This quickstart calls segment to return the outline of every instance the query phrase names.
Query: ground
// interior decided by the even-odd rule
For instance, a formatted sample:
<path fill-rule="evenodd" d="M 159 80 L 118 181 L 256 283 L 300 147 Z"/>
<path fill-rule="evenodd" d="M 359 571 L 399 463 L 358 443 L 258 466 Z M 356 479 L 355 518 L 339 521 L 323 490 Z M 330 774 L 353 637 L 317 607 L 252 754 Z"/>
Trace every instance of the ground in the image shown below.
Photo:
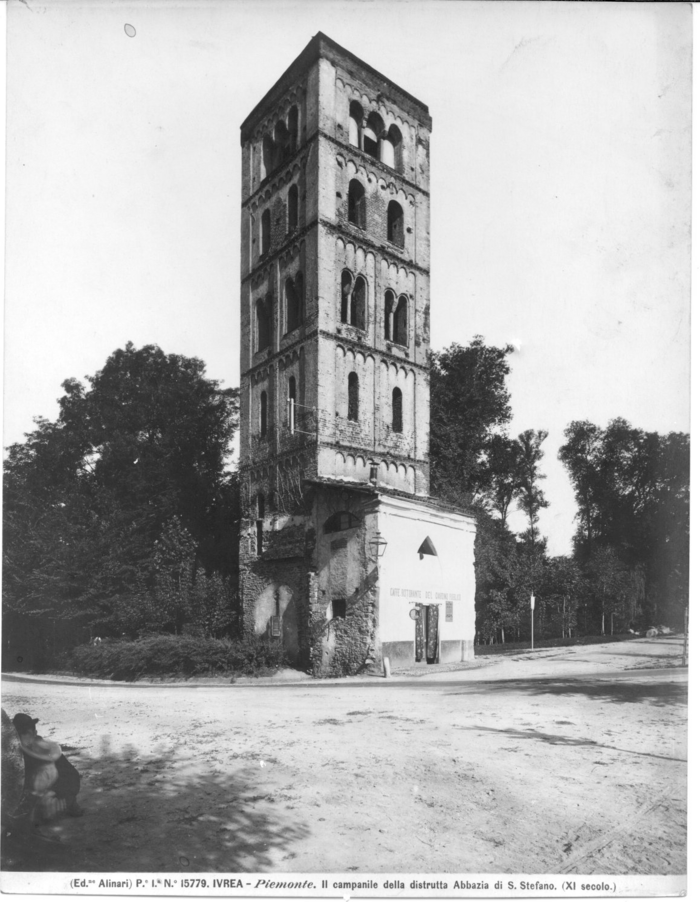
<path fill-rule="evenodd" d="M 286 681 L 145 685 L 4 676 L 3 706 L 11 716 L 21 710 L 40 718 L 39 733 L 57 741 L 82 773 L 84 818 L 63 820 L 43 831 L 60 842 L 6 840 L 3 848 L 5 869 L 104 872 L 267 872 L 464 873 L 684 874 L 686 870 L 686 723 L 687 669 L 680 667 L 682 639 L 662 637 L 618 644 L 542 650 L 510 657 L 487 656 L 470 665 L 378 678 L 296 682 Z"/>

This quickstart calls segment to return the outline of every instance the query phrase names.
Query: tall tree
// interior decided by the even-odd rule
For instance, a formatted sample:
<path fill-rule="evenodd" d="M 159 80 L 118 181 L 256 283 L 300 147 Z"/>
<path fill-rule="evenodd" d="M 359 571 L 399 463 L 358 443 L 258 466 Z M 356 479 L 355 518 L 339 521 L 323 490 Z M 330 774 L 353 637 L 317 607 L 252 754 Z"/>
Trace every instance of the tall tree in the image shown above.
<path fill-rule="evenodd" d="M 477 335 L 467 347 L 454 344 L 440 352 L 431 354 L 431 418 L 430 451 L 432 491 L 437 495 L 467 505 L 482 500 L 489 484 L 488 467 L 488 446 L 493 436 L 510 421 L 512 415 L 506 381 L 510 369 L 507 358 L 513 349 L 509 344 L 502 348 L 487 346 L 481 337 Z"/>
<path fill-rule="evenodd" d="M 561 638 L 572 638 L 572 632 L 585 625 L 579 621 L 579 609 L 585 601 L 585 587 L 582 573 L 576 561 L 566 555 L 552 558 L 548 561 L 546 584 L 540 598 L 540 606 L 546 608 L 548 622 L 553 635 L 555 628 L 561 631 Z"/>
<path fill-rule="evenodd" d="M 541 446 L 548 435 L 547 431 L 529 429 L 520 434 L 517 441 L 519 446 L 518 465 L 518 508 L 525 513 L 528 522 L 527 535 L 528 544 L 534 549 L 539 537 L 539 532 L 537 526 L 540 511 L 549 506 L 539 485 L 540 480 L 545 479 L 544 475 L 539 468 L 539 464 L 544 455 Z"/>
<path fill-rule="evenodd" d="M 643 431 L 618 418 L 602 429 L 588 422 L 573 422 L 566 430 L 567 441 L 558 452 L 571 477 L 579 507 L 575 549 L 578 559 L 584 563 L 593 559 L 597 549 L 610 548 L 634 579 L 637 595 L 643 594 L 647 620 L 668 619 L 679 625 L 687 599 L 689 518 L 689 441 L 687 435 L 678 433 L 663 435 Z"/>
<path fill-rule="evenodd" d="M 236 487 L 226 467 L 238 421 L 238 394 L 205 377 L 205 366 L 199 359 L 165 354 L 155 345 L 136 349 L 131 343 L 112 354 L 99 372 L 82 383 L 72 378 L 64 381 L 57 422 L 40 420 L 24 442 L 11 446 L 5 465 L 5 600 L 11 609 L 62 618 L 82 616 L 97 623 L 109 618 L 117 600 L 134 591 L 148 569 L 153 547 L 168 520 L 177 515 L 196 543 L 204 566 L 217 568 L 219 544 L 211 536 L 232 516 L 223 509 Z"/>
<path fill-rule="evenodd" d="M 577 518 L 579 522 L 577 541 L 579 546 L 584 545 L 588 556 L 592 553 L 593 543 L 595 536 L 596 504 L 601 476 L 599 469 L 598 452 L 601 436 L 601 429 L 588 421 L 573 421 L 565 430 L 566 443 L 559 449 L 559 459 L 564 463 L 572 481 L 578 507 Z"/>
<path fill-rule="evenodd" d="M 489 440 L 487 446 L 488 476 L 488 483 L 485 490 L 485 500 L 486 506 L 497 514 L 503 527 L 507 526 L 507 519 L 511 506 L 517 499 L 522 487 L 521 456 L 521 446 L 519 442 L 497 432 Z"/>

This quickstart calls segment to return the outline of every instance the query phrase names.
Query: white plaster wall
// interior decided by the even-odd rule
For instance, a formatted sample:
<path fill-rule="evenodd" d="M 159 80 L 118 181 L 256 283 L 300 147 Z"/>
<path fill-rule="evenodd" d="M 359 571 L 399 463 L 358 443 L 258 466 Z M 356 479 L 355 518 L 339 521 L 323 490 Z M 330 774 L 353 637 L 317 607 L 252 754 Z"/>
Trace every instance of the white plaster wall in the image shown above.
<path fill-rule="evenodd" d="M 440 640 L 474 640 L 475 624 L 474 524 L 465 516 L 422 510 L 414 506 L 402 509 L 390 503 L 381 502 L 378 516 L 379 531 L 387 543 L 385 553 L 379 560 L 379 634 L 382 642 L 412 641 L 415 636 L 415 625 L 408 613 L 415 603 L 438 604 L 440 608 Z M 438 552 L 438 556 L 426 555 L 421 561 L 418 550 L 426 536 L 430 537 Z M 450 598 L 453 602 L 453 622 L 445 621 L 446 602 Z"/>

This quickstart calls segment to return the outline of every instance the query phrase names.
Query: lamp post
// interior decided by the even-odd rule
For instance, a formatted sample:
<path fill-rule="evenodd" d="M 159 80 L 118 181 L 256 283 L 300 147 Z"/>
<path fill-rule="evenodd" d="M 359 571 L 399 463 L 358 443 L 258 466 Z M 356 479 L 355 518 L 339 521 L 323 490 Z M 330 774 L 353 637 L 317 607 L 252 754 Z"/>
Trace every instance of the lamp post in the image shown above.
<path fill-rule="evenodd" d="M 535 601 L 535 597 L 532 592 L 530 597 L 531 615 L 531 650 L 534 650 L 534 615 Z"/>
<path fill-rule="evenodd" d="M 381 534 L 378 530 L 373 537 L 369 540 L 369 544 L 375 549 L 377 558 L 382 557 L 386 549 L 388 543 L 381 535 Z"/>

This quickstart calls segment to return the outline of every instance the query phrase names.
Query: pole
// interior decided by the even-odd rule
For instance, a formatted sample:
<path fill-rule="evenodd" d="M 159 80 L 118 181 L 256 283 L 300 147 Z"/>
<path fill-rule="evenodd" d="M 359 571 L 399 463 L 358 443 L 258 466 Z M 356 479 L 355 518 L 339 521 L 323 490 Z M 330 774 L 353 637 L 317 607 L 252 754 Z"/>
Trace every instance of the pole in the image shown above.
<path fill-rule="evenodd" d="M 531 592 L 530 604 L 531 602 L 531 650 L 534 650 L 534 618 L 535 596 Z"/>
<path fill-rule="evenodd" d="M 682 666 L 687 666 L 687 657 L 688 635 L 688 608 L 686 605 L 685 612 L 685 624 L 684 643 L 682 663 Z"/>

